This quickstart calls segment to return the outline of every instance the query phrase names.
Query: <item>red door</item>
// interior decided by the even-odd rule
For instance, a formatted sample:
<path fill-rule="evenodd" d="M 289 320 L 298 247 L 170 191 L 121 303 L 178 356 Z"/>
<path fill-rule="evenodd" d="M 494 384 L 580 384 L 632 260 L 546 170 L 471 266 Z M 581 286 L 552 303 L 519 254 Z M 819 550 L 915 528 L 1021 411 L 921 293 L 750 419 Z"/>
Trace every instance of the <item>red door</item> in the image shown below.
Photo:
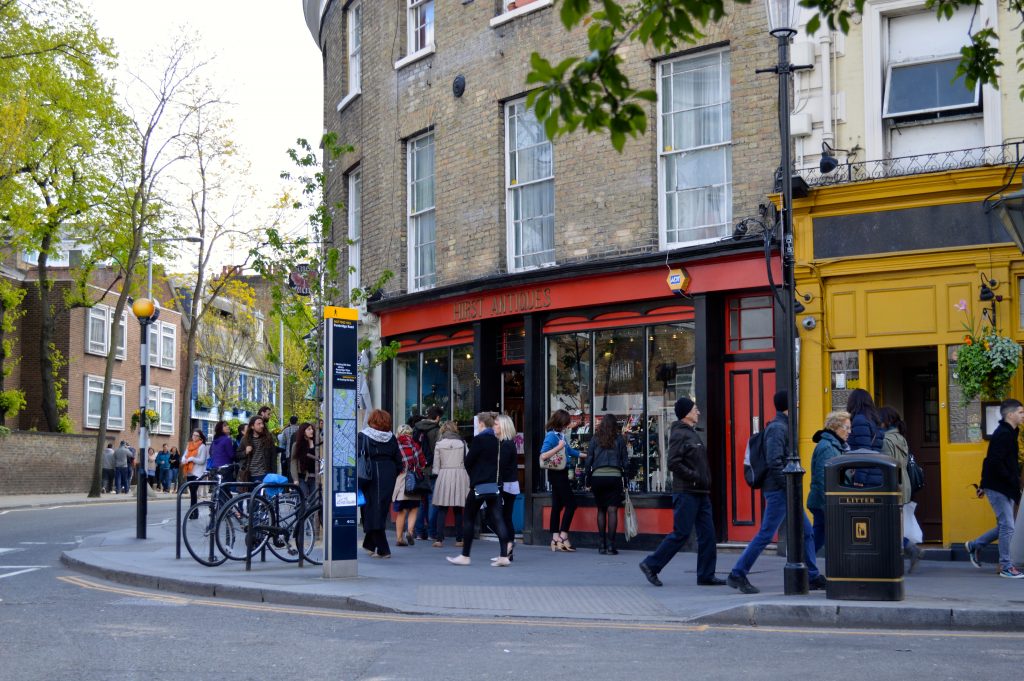
<path fill-rule="evenodd" d="M 726 459 L 727 541 L 747 542 L 752 539 L 760 526 L 762 510 L 761 493 L 748 487 L 743 475 L 743 466 L 746 444 L 753 430 L 752 425 L 756 417 L 759 429 L 763 429 L 767 419 L 773 416 L 771 399 L 775 391 L 775 364 L 769 361 L 727 362 L 725 369 L 727 423 L 726 442 Z"/>

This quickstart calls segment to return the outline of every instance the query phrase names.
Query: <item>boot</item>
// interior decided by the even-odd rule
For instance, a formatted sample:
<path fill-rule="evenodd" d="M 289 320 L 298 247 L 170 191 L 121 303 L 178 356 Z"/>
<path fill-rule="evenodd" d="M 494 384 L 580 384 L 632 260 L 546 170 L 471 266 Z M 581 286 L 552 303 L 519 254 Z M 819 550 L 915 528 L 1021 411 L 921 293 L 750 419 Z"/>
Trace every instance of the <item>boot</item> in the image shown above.
<path fill-rule="evenodd" d="M 614 541 L 609 541 L 607 545 L 607 555 L 618 555 L 619 553 L 615 547 Z"/>
<path fill-rule="evenodd" d="M 606 541 L 604 535 L 601 535 L 599 542 L 599 547 L 598 551 L 600 555 L 605 555 L 609 552 L 606 547 Z"/>

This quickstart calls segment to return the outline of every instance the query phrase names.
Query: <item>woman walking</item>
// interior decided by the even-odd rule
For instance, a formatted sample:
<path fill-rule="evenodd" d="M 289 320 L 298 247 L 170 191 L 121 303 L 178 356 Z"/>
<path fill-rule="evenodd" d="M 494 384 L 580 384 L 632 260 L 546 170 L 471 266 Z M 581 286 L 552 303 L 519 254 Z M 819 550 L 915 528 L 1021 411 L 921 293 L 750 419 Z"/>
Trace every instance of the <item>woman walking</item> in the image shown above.
<path fill-rule="evenodd" d="M 576 552 L 569 540 L 568 533 L 577 505 L 568 477 L 568 471 L 573 464 L 572 459 L 586 456 L 571 447 L 562 433 L 570 424 L 571 418 L 567 411 L 558 408 L 551 416 L 546 426 L 547 432 L 541 448 L 540 460 L 547 461 L 559 454 L 567 459 L 565 468 L 561 470 L 551 469 L 546 470 L 551 488 L 552 502 L 549 525 L 549 529 L 552 535 L 551 546 L 552 551 Z"/>
<path fill-rule="evenodd" d="M 911 502 L 912 490 L 908 469 L 910 457 L 909 445 L 905 437 L 906 427 L 900 415 L 894 408 L 886 406 L 878 410 L 883 432 L 883 440 L 882 453 L 891 457 L 896 461 L 900 471 L 900 483 L 901 505 L 905 505 Z M 907 572 L 911 573 L 919 561 L 921 552 L 919 547 L 907 538 L 906 528 L 904 528 L 903 539 L 903 549 L 911 561 Z"/>
<path fill-rule="evenodd" d="M 248 471 L 248 480 L 256 485 L 260 485 L 267 474 L 275 472 L 274 467 L 276 452 L 276 442 L 273 436 L 262 417 L 254 416 L 250 420 L 245 434 L 242 439 L 240 448 L 245 457 L 244 468 Z"/>
<path fill-rule="evenodd" d="M 501 459 L 508 456 L 508 448 L 502 451 L 494 431 L 494 413 L 483 412 L 477 415 L 477 420 L 482 427 L 470 444 L 465 463 L 470 480 L 471 490 L 466 496 L 463 529 L 463 548 L 460 556 L 446 558 L 451 564 L 467 566 L 471 563 L 470 555 L 475 531 L 476 517 L 482 506 L 487 504 L 488 524 L 495 530 L 499 540 L 500 556 L 492 562 L 492 566 L 503 567 L 511 564 L 507 556 L 509 537 L 501 511 L 501 498 L 499 492 L 500 470 L 509 464 Z"/>
<path fill-rule="evenodd" d="M 615 536 L 617 532 L 618 510 L 622 506 L 625 475 L 628 453 L 616 417 L 611 414 L 605 414 L 596 428 L 587 459 L 587 478 L 594 496 L 597 513 L 597 525 L 599 533 L 599 553 L 617 555 L 618 551 L 615 547 Z"/>
<path fill-rule="evenodd" d="M 290 465 L 293 478 L 300 487 L 307 505 L 312 503 L 313 498 L 316 493 L 317 456 L 316 452 L 315 431 L 313 425 L 308 422 L 303 422 L 296 432 L 290 455 Z"/>
<path fill-rule="evenodd" d="M 375 409 L 370 412 L 367 421 L 368 425 L 357 436 L 357 456 L 364 456 L 368 467 L 372 471 L 370 482 L 360 485 L 366 500 L 361 513 L 364 532 L 363 548 L 370 553 L 371 557 L 384 559 L 392 557 L 385 531 L 394 484 L 402 465 L 402 459 L 396 438 L 391 431 L 392 417 L 387 411 Z"/>
<path fill-rule="evenodd" d="M 812 455 L 811 465 L 812 473 L 810 489 L 807 499 L 807 507 L 812 514 L 815 552 L 820 551 L 825 543 L 825 465 L 832 458 L 844 453 L 847 447 L 846 443 L 851 427 L 850 413 L 844 411 L 838 411 L 827 414 L 823 429 L 816 432 L 811 439 L 817 444 Z"/>
<path fill-rule="evenodd" d="M 876 408 L 871 396 L 865 389 L 853 389 L 848 397 L 846 409 L 851 418 L 851 431 L 847 441 L 851 450 L 871 450 L 881 453 L 883 437 L 880 427 L 880 422 Z"/>
<path fill-rule="evenodd" d="M 453 510 L 455 523 L 455 547 L 463 547 L 463 510 L 466 498 L 470 490 L 470 482 L 464 463 L 467 452 L 467 446 L 459 434 L 458 425 L 455 421 L 447 421 L 441 425 L 439 438 L 434 449 L 434 470 L 437 474 L 433 496 L 433 503 L 437 510 L 437 537 L 432 547 L 443 548 L 445 526 L 449 509 Z"/>
<path fill-rule="evenodd" d="M 406 481 L 411 476 L 421 475 L 426 464 L 426 459 L 419 446 L 412 439 L 412 427 L 404 423 L 398 430 L 398 444 L 402 459 L 402 469 L 395 482 L 392 498 L 396 515 L 396 545 L 401 546 L 414 546 L 415 526 L 422 497 L 419 493 L 406 492 Z"/>
<path fill-rule="evenodd" d="M 196 480 L 205 472 L 208 453 L 205 434 L 197 429 L 192 432 L 186 453 L 182 460 L 182 471 L 187 482 Z M 190 501 L 193 506 L 197 503 L 197 486 L 189 487 Z"/>
<path fill-rule="evenodd" d="M 502 467 L 500 472 L 502 515 L 509 538 L 508 549 L 508 558 L 510 562 L 514 560 L 515 532 L 513 521 L 513 514 L 515 501 L 520 492 L 517 461 L 518 453 L 514 440 L 516 433 L 515 425 L 510 417 L 502 414 L 495 417 L 495 433 L 499 441 Z"/>

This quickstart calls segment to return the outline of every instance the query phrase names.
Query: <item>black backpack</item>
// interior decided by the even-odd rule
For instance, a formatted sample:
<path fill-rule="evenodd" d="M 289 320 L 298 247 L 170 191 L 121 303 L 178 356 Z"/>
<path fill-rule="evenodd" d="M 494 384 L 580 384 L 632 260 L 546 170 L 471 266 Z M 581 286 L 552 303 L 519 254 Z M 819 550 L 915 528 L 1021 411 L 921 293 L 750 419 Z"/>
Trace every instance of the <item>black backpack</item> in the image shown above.
<path fill-rule="evenodd" d="M 762 488 L 769 472 L 764 435 L 767 428 L 752 435 L 748 440 L 744 463 L 744 477 L 749 486 L 754 489 Z"/>

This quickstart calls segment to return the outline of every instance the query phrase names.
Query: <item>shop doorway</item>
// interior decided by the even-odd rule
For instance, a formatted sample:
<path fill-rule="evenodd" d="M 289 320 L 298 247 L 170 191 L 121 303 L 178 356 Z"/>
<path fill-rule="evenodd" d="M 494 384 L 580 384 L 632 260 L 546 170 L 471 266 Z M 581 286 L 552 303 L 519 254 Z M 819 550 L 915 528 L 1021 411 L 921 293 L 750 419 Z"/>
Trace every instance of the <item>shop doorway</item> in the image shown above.
<path fill-rule="evenodd" d="M 942 515 L 939 417 L 939 399 L 937 347 L 913 348 L 880 350 L 873 353 L 875 397 L 879 407 L 888 405 L 895 408 L 902 416 L 906 425 L 906 437 L 911 451 L 925 472 L 926 485 L 915 497 L 918 507 L 915 515 L 922 528 L 925 542 L 942 542 Z"/>
<path fill-rule="evenodd" d="M 746 444 L 751 434 L 764 428 L 768 420 L 775 418 L 772 400 L 776 383 L 775 365 L 773 361 L 728 362 L 725 366 L 726 388 L 726 485 L 727 521 L 726 540 L 733 542 L 748 542 L 753 538 L 760 526 L 763 507 L 760 490 L 752 489 L 745 480 L 743 473 Z"/>

